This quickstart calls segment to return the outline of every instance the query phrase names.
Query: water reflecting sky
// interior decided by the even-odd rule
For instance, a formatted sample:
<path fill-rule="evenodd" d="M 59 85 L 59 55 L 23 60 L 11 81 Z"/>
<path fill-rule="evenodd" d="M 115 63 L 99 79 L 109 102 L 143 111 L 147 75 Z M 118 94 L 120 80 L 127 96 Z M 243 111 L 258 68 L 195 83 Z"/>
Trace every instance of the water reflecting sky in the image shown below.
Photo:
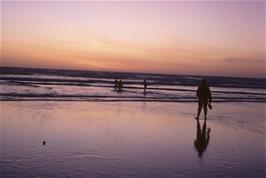
<path fill-rule="evenodd" d="M 206 139 L 209 127 L 209 141 L 203 154 L 199 156 L 199 147 L 194 145 L 197 138 L 198 124 L 194 118 L 196 110 L 196 103 L 152 103 L 138 102 L 134 103 L 126 102 L 41 102 L 1 102 L 1 174 L 5 177 L 115 177 L 246 177 L 265 177 L 265 137 L 264 104 L 258 103 L 249 104 L 245 103 L 235 104 L 231 103 L 215 104 L 214 109 L 210 114 L 206 124 Z M 200 120 L 199 124 L 203 129 L 204 121 Z M 46 145 L 42 145 L 42 141 L 46 141 Z"/>

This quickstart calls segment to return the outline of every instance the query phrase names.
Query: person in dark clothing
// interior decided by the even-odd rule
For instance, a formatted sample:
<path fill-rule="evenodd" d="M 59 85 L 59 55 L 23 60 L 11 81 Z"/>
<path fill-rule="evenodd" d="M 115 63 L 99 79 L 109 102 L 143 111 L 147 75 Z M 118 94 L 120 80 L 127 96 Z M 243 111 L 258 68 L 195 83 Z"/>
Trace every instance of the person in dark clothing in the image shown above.
<path fill-rule="evenodd" d="M 206 150 L 209 143 L 210 137 L 210 133 L 211 129 L 209 128 L 208 128 L 206 133 L 206 120 L 204 120 L 204 123 L 202 129 L 201 128 L 199 120 L 197 120 L 197 137 L 195 141 L 194 140 L 194 145 L 197 151 L 198 151 L 198 156 L 201 158 L 202 157 L 205 150 Z"/>
<path fill-rule="evenodd" d="M 203 106 L 204 112 L 204 117 L 206 121 L 207 118 L 207 107 L 209 102 L 209 107 L 211 110 L 211 104 L 212 98 L 210 89 L 208 85 L 207 86 L 207 81 L 206 79 L 202 79 L 201 83 L 197 90 L 198 104 L 198 111 L 196 119 L 198 120 Z"/>
<path fill-rule="evenodd" d="M 144 81 L 144 94 L 146 94 L 147 85 L 147 81 L 145 79 Z"/>
<path fill-rule="evenodd" d="M 123 83 L 121 79 L 120 79 L 118 83 L 118 91 L 121 92 L 123 87 Z"/>
<path fill-rule="evenodd" d="M 118 88 L 118 81 L 119 80 L 115 79 L 115 85 L 114 86 L 116 91 Z"/>

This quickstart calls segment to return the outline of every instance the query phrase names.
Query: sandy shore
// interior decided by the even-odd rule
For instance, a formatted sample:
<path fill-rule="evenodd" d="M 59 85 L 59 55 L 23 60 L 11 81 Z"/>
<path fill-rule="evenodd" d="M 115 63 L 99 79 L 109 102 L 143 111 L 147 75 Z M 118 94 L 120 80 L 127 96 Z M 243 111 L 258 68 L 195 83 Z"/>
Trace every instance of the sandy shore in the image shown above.
<path fill-rule="evenodd" d="M 152 102 L 148 103 L 142 102 L 63 102 L 5 102 L 1 101 L 1 175 L 7 177 L 54 177 L 179 177 L 265 177 L 265 103 L 213 103 L 213 109 L 209 114 L 206 124 L 206 132 L 204 136 L 202 128 L 205 123 L 202 119 L 198 124 L 195 118 L 197 103 L 160 103 Z M 202 152 L 194 143 L 205 142 L 205 147 Z M 199 141 L 198 130 L 200 124 L 201 132 L 205 139 Z M 207 130 L 210 129 L 207 143 Z M 46 145 L 41 144 L 46 140 Z"/>

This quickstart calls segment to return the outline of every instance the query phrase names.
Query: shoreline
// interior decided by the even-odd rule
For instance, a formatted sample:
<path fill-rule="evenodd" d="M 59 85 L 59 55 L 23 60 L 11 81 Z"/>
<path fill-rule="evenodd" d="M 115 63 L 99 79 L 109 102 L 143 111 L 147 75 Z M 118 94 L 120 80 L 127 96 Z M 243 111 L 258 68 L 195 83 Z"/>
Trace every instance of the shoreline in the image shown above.
<path fill-rule="evenodd" d="M 115 100 L 99 99 L 95 99 L 89 100 L 91 99 L 86 100 L 78 99 L 0 99 L 0 101 L 4 101 L 6 102 L 11 101 L 9 102 L 16 101 L 22 101 L 20 102 L 27 101 L 48 101 L 63 102 L 61 101 L 70 102 L 146 102 L 163 103 L 196 103 L 199 101 L 197 100 L 188 101 L 186 100 L 125 100 L 127 99 L 119 100 Z M 266 101 L 261 101 L 247 100 L 243 101 L 239 100 L 233 101 L 215 101 L 215 100 L 211 102 L 214 103 L 265 103 L 266 105 Z"/>

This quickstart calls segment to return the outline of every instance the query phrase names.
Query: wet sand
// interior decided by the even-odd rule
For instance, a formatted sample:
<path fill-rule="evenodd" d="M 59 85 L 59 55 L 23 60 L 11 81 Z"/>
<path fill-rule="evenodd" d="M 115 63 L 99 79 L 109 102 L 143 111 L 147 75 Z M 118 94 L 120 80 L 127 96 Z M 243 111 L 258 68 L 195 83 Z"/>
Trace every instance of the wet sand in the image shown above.
<path fill-rule="evenodd" d="M 1 101 L 1 176 L 6 177 L 242 177 L 265 177 L 265 103 L 214 103 L 206 124 L 205 140 L 197 140 L 205 143 L 206 148 L 200 157 L 199 148 L 195 148 L 195 141 L 199 132 L 195 118 L 197 103 L 115 102 L 49 102 L 45 101 L 35 102 L 26 101 L 16 102 L 7 102 Z M 208 128 L 210 128 L 208 145 L 206 141 Z M 205 120 L 200 120 L 201 130 Z M 46 144 L 42 145 L 44 140 Z"/>

